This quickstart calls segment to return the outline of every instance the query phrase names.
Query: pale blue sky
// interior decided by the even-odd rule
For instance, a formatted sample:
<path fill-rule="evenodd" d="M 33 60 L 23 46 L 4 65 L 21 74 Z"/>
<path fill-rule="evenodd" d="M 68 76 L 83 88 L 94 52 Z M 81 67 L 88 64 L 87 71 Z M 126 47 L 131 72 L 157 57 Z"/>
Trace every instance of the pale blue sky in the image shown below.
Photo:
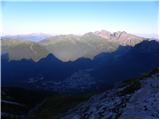
<path fill-rule="evenodd" d="M 51 2 L 17 2 L 6 2 L 2 2 L 2 10 L 3 34 L 21 34 L 36 33 L 43 32 L 41 33 L 58 34 L 82 34 L 86 32 L 99 30 L 104 29 L 112 32 L 115 31 L 126 31 L 130 33 L 143 34 L 157 34 L 158 28 L 158 1 L 145 1 L 137 2 L 139 1 L 126 2 L 128 1 L 122 2 L 107 2 L 103 1 L 99 2 Z"/>

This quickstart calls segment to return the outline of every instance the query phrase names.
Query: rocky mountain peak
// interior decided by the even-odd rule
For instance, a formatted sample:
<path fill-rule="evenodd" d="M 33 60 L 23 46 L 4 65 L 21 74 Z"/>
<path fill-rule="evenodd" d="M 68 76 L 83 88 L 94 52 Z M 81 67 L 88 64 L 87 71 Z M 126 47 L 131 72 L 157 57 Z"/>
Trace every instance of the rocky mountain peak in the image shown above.
<path fill-rule="evenodd" d="M 120 31 L 114 32 L 112 33 L 105 30 L 100 30 L 102 31 L 96 31 L 95 33 L 96 35 L 106 39 L 106 40 L 111 41 L 115 41 L 119 43 L 121 45 L 129 45 L 133 46 L 138 43 L 142 42 L 144 39 L 144 38 L 131 34 L 124 31 Z"/>

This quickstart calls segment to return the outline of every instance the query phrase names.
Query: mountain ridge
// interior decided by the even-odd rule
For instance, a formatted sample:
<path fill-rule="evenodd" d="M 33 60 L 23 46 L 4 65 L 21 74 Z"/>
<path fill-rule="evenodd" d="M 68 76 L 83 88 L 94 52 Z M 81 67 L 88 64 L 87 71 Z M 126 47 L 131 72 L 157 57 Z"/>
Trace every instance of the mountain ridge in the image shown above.
<path fill-rule="evenodd" d="M 27 59 L 33 59 L 34 61 L 38 61 L 46 56 L 51 53 L 61 60 L 64 61 L 74 61 L 79 58 L 83 57 L 92 59 L 97 55 L 103 52 L 109 53 L 115 51 L 120 45 L 125 46 L 130 45 L 128 46 L 133 46 L 145 40 L 144 38 L 129 34 L 123 31 L 124 32 L 116 32 L 112 33 L 102 30 L 103 31 L 90 32 L 80 36 L 71 34 L 67 35 L 62 35 L 50 36 L 38 42 L 28 41 L 14 37 L 12 38 L 13 37 L 6 38 L 8 37 L 2 37 L 1 42 L 2 49 L 2 53 L 9 53 L 9 56 L 10 60 L 20 60 L 24 58 Z M 33 49 L 35 46 L 36 50 Z M 102 36 L 103 33 L 105 36 Z M 105 37 L 108 36 L 108 39 Z M 21 50 L 18 49 L 21 48 Z M 19 52 L 16 51 L 21 51 Z"/>

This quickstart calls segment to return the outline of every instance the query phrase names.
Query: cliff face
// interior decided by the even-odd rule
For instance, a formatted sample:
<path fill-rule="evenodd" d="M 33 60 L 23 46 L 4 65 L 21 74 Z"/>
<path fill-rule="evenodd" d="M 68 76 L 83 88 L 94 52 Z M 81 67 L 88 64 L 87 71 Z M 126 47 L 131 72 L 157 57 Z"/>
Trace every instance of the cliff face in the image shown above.
<path fill-rule="evenodd" d="M 97 118 L 112 119 L 119 118 L 123 119 L 132 118 L 140 119 L 142 118 L 144 119 L 159 118 L 159 75 L 157 71 L 156 73 L 143 76 L 143 77 L 131 80 L 125 81 L 114 88 L 103 93 L 92 97 L 87 101 L 83 103 L 82 103 L 73 109 L 68 112 L 64 117 L 65 118 L 77 118 L 75 119 L 81 118 L 86 119 Z"/>

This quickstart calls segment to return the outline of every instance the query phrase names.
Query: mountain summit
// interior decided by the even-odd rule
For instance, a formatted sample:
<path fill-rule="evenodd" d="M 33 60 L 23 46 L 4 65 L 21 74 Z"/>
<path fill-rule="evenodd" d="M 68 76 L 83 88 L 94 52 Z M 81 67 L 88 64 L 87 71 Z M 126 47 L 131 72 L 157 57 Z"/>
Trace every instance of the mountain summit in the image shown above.
<path fill-rule="evenodd" d="M 95 34 L 110 41 L 115 41 L 122 45 L 129 45 L 133 46 L 136 45 L 136 44 L 141 42 L 141 40 L 142 42 L 144 38 L 131 34 L 128 33 L 124 31 L 121 32 L 121 31 L 111 33 L 111 32 L 104 30 L 100 30 L 102 31 L 98 31 L 94 32 Z"/>

